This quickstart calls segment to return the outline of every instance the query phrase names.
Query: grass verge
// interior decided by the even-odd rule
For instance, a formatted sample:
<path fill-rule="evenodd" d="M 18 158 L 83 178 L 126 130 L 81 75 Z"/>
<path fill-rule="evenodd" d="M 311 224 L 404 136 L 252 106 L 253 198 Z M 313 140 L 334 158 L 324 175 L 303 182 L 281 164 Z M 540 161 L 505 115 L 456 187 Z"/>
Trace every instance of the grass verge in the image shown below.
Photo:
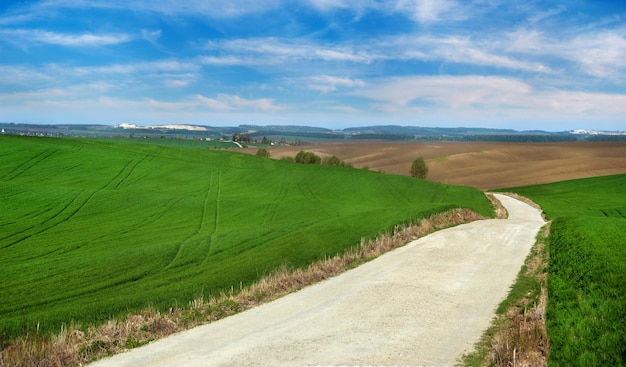
<path fill-rule="evenodd" d="M 626 235 L 626 197 L 623 192 L 626 185 L 626 175 L 622 174 L 509 189 L 527 197 L 540 204 L 547 218 L 552 221 L 549 242 L 550 249 L 548 291 L 550 298 L 546 313 L 546 323 L 550 338 L 551 350 L 548 362 L 550 366 L 626 366 L 626 262 L 626 247 L 623 242 Z"/>
<path fill-rule="evenodd" d="M 546 327 L 547 281 L 549 256 L 548 245 L 548 237 L 550 229 L 550 222 L 540 230 L 536 241 L 507 297 L 499 306 L 496 311 L 496 316 L 489 327 L 475 347 L 473 352 L 462 357 L 460 365 L 468 367 L 489 366 L 505 367 L 530 366 L 546 366 L 550 345 Z"/>
<path fill-rule="evenodd" d="M 79 325 L 71 325 L 54 336 L 35 333 L 19 338 L 0 352 L 0 367 L 25 366 L 38 366 L 38 367 L 79 365 L 140 346 L 173 333 L 211 322 L 257 306 L 341 273 L 362 263 L 373 259 L 384 253 L 437 230 L 484 218 L 468 209 L 454 209 L 443 213 L 433 215 L 412 225 L 396 226 L 392 233 L 387 233 L 370 240 L 362 240 L 359 245 L 343 254 L 323 259 L 307 267 L 292 269 L 284 266 L 250 286 L 224 293 L 218 297 L 207 298 L 200 296 L 184 307 L 172 308 L 165 313 L 150 307 L 139 313 L 127 315 L 123 318 L 112 320 L 98 327 L 86 327 Z"/>

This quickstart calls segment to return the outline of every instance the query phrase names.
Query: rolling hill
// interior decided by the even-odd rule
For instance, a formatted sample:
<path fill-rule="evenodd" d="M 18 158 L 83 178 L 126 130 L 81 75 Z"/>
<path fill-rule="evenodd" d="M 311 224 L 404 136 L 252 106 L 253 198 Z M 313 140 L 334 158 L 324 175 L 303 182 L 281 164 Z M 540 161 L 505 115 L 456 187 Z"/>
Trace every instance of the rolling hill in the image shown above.
<path fill-rule="evenodd" d="M 0 136 L 0 279 L 0 337 L 5 340 L 37 329 L 48 332 L 58 331 L 63 323 L 97 323 L 150 305 L 163 309 L 184 304 L 200 295 L 210 295 L 251 283 L 279 266 L 300 267 L 323 257 L 340 253 L 359 243 L 361 238 L 375 236 L 399 223 L 411 221 L 455 207 L 467 207 L 489 217 L 492 213 L 490 204 L 480 190 L 349 168 L 301 165 L 233 152 L 98 140 Z"/>

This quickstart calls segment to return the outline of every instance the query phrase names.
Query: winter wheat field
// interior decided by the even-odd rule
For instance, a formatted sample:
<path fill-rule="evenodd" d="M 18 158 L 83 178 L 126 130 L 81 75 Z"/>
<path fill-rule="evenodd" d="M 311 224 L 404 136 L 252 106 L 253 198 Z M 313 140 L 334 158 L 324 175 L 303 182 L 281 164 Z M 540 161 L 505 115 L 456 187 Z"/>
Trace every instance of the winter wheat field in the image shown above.
<path fill-rule="evenodd" d="M 2 299 L 0 329 L 3 364 L 11 365 L 8 353 L 21 343 L 48 337 L 71 325 L 82 336 L 91 328 L 148 308 L 164 311 L 183 308 L 195 300 L 246 287 L 279 268 L 297 269 L 355 247 L 364 238 L 371 238 L 402 223 L 410 223 L 459 206 L 493 218 L 490 202 L 480 190 L 548 183 L 570 179 L 626 173 L 626 143 L 404 143 L 370 142 L 330 143 L 293 147 L 268 147 L 272 159 L 251 156 L 257 148 L 231 152 L 96 140 L 2 137 L 1 144 L 0 184 L 3 210 L 0 214 L 0 295 Z M 542 222 L 540 211 L 500 195 L 511 216 L 508 220 L 489 219 L 435 233 L 427 243 L 411 244 L 338 277 L 259 308 L 159 342 L 101 363 L 108 365 L 136 365 L 138 360 L 156 363 L 140 353 L 156 354 L 164 364 L 200 365 L 204 363 L 283 364 L 451 364 L 480 336 L 518 271 Z M 323 157 L 336 155 L 354 168 L 300 165 L 279 160 L 309 150 Z M 70 346 L 73 364 L 93 358 L 83 353 L 109 345 L 105 339 L 79 341 Z M 428 182 L 407 177 L 413 158 L 423 156 L 430 169 Z M 277 353 L 285 339 L 297 355 Z M 420 335 L 396 333 L 407 325 Z M 126 339 L 121 345 L 138 346 L 136 339 Z M 465 330 L 460 321 L 472 324 Z"/>

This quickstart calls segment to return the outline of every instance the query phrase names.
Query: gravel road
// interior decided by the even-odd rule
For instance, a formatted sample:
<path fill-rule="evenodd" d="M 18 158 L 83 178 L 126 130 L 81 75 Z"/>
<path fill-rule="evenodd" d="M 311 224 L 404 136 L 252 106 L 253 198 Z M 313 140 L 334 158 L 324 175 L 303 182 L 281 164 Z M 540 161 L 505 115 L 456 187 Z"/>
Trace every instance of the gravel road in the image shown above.
<path fill-rule="evenodd" d="M 480 221 L 440 231 L 420 239 L 338 276 L 272 302 L 208 325 L 177 334 L 123 354 L 94 363 L 92 367 L 127 366 L 288 366 L 373 365 L 452 366 L 465 351 L 469 351 L 489 324 L 500 301 L 504 299 L 534 241 L 537 232 L 544 223 L 539 210 L 507 196 L 496 195 L 509 212 L 509 219 Z"/>

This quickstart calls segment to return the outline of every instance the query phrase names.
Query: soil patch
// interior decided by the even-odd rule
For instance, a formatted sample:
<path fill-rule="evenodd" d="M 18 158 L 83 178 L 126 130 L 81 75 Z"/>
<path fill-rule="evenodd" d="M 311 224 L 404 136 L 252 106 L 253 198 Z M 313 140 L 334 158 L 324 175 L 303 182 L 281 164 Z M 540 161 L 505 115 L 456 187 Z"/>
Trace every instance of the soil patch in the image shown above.
<path fill-rule="evenodd" d="M 352 141 L 354 142 L 327 143 L 305 146 L 273 147 L 268 148 L 272 158 L 294 157 L 300 150 L 313 151 L 321 157 L 334 155 L 358 168 L 366 167 L 371 170 L 393 174 L 408 175 L 412 161 L 419 156 L 424 157 L 429 167 L 428 179 L 449 184 L 470 186 L 485 190 L 547 183 L 579 178 L 626 173 L 626 142 L 579 142 L 557 143 L 505 143 L 471 142 L 465 143 L 387 142 Z M 243 151 L 252 154 L 256 153 L 257 148 L 248 148 Z"/>

